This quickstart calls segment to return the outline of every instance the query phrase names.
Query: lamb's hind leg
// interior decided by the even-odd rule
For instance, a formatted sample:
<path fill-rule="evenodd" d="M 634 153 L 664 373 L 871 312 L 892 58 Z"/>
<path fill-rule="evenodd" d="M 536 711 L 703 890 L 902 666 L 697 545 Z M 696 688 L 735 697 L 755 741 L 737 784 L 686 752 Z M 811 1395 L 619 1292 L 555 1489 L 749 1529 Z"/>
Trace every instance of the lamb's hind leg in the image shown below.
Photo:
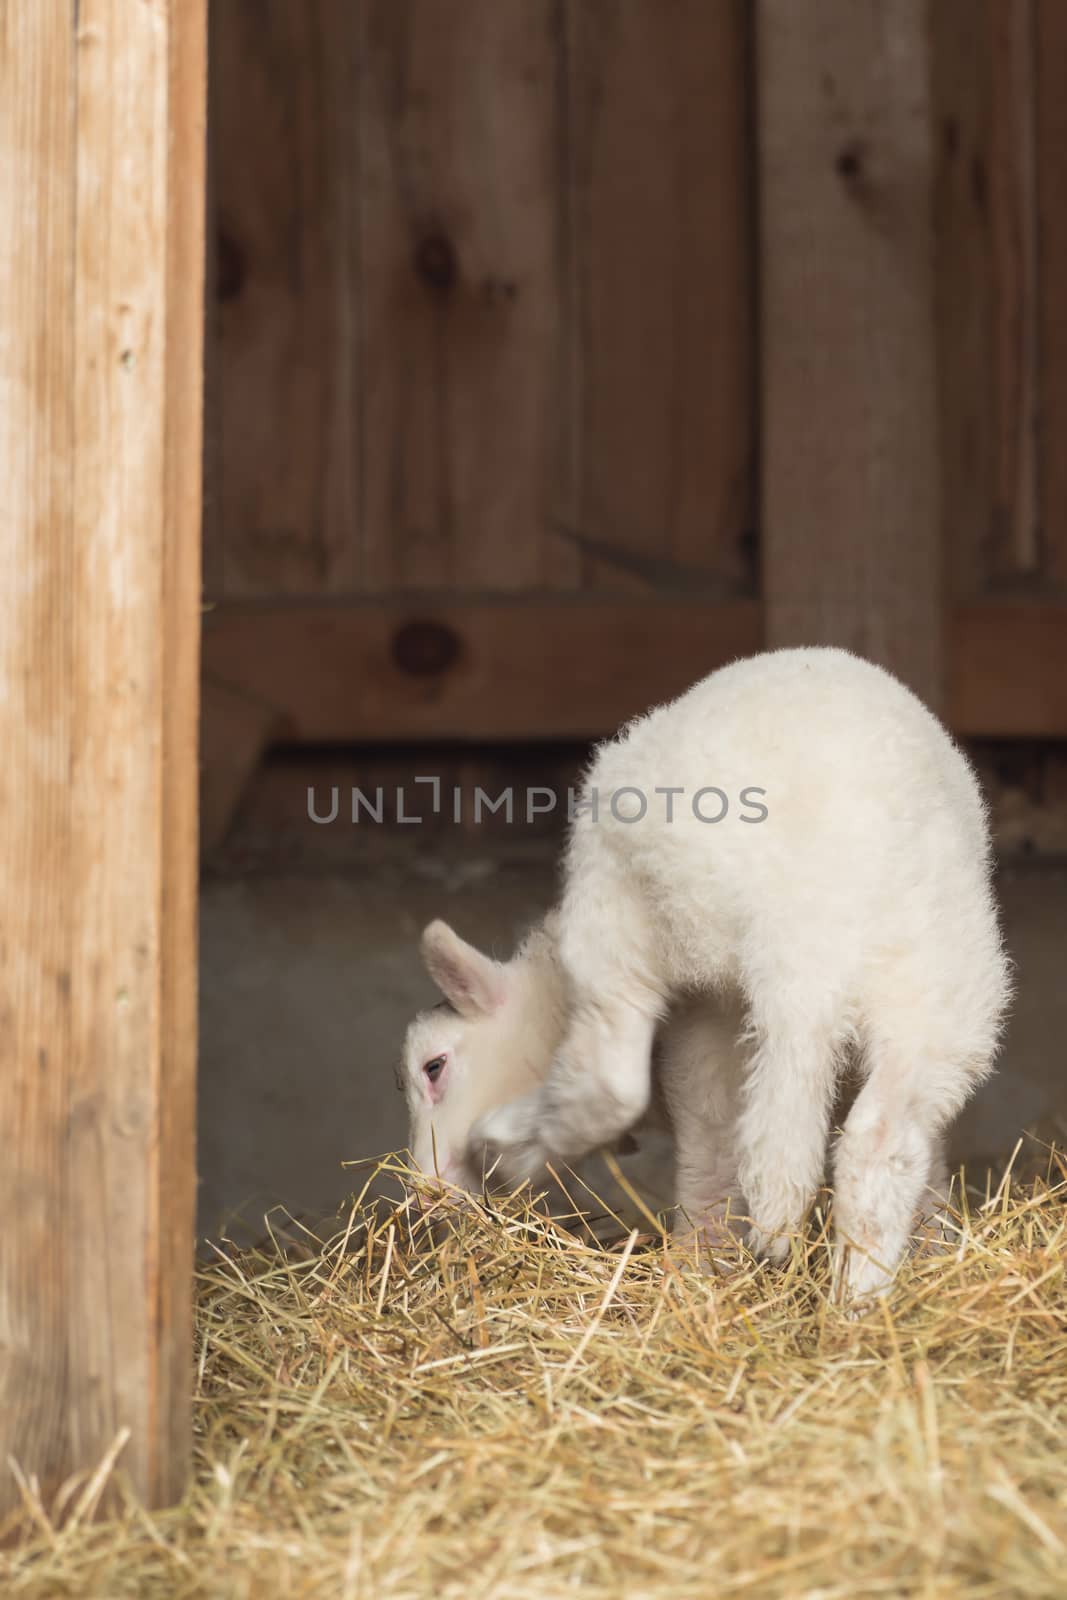
<path fill-rule="evenodd" d="M 952 1185 L 946 1150 L 947 1141 L 944 1134 L 939 1133 L 934 1136 L 930 1167 L 925 1189 L 920 1199 L 916 1229 L 916 1252 L 925 1255 L 940 1252 L 951 1239 L 950 1208 Z"/>
<path fill-rule="evenodd" d="M 736 1129 L 744 1057 L 738 1042 L 745 1022 L 739 1005 L 708 997 L 672 1009 L 663 1037 L 661 1077 L 674 1140 L 676 1199 L 673 1248 L 680 1258 L 699 1260 L 733 1248 L 745 1210 L 739 1183 Z"/>
<path fill-rule="evenodd" d="M 901 1258 L 924 1222 L 933 1241 L 941 1229 L 948 1187 L 941 1135 L 946 1109 L 938 1090 L 953 1073 L 934 1074 L 926 1079 L 888 1053 L 880 1053 L 848 1116 L 834 1155 L 835 1287 L 840 1300 L 857 1301 L 887 1292 Z"/>

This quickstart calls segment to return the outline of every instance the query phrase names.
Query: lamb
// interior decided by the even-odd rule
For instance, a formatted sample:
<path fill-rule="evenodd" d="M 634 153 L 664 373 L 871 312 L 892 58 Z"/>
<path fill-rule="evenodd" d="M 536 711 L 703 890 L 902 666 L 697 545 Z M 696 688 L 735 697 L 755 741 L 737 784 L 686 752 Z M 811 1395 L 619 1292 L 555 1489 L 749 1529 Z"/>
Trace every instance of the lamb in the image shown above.
<path fill-rule="evenodd" d="M 746 1213 L 750 1248 L 776 1262 L 784 1258 L 824 1175 L 834 1099 L 846 1062 L 854 1062 L 862 1083 L 832 1154 L 837 1271 L 841 1295 L 857 1301 L 887 1289 L 929 1194 L 944 1191 L 943 1133 L 972 1091 L 990 1073 L 1009 994 L 1009 979 L 991 887 L 990 845 L 983 802 L 971 766 L 934 716 L 889 673 L 840 649 L 809 648 L 770 652 L 733 663 L 630 725 L 596 751 L 569 837 L 561 905 L 507 965 L 491 961 L 436 922 L 423 935 L 423 958 L 450 1006 L 415 1019 L 404 1046 L 413 1153 L 419 1165 L 470 1189 L 488 1167 L 515 1183 L 616 1141 L 648 1111 L 654 1038 L 659 1032 L 663 1087 L 676 1139 L 678 1208 L 688 1227 L 713 1246 L 730 1214 Z"/>

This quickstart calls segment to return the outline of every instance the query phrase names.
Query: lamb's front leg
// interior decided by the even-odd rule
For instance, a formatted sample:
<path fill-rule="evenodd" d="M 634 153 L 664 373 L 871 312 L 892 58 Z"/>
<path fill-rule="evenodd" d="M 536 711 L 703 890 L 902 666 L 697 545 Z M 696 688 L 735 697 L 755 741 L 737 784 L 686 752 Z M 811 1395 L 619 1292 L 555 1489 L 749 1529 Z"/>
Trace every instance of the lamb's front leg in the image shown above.
<path fill-rule="evenodd" d="M 744 1107 L 737 1125 L 740 1177 L 750 1216 L 749 1243 L 754 1252 L 779 1263 L 788 1257 L 791 1237 L 796 1234 L 813 1199 L 823 1170 L 835 1082 L 836 1045 L 830 1029 L 817 1025 L 804 1028 L 788 1006 L 773 1018 L 771 1005 L 761 1005 L 756 1047 L 750 1057 L 744 1094 Z"/>
<path fill-rule="evenodd" d="M 568 859 L 568 881 L 560 912 L 560 959 L 568 980 L 570 1021 L 563 1042 L 539 1091 L 482 1117 L 472 1132 L 472 1155 L 476 1166 L 480 1155 L 506 1180 L 532 1179 L 546 1163 L 568 1163 L 619 1138 L 646 1110 L 650 1099 L 652 1042 L 656 1025 L 665 1008 L 666 986 L 659 968 L 657 938 L 642 891 L 611 828 L 594 825 L 588 813 L 576 825 Z"/>
<path fill-rule="evenodd" d="M 589 1001 L 578 1005 L 566 1037 L 541 1090 L 483 1116 L 472 1132 L 472 1147 L 476 1158 L 481 1151 L 485 1170 L 515 1182 L 533 1178 L 547 1163 L 568 1163 L 619 1138 L 646 1111 L 650 1096 L 651 1050 L 656 1018 L 634 1005 L 616 1001 L 609 1004 Z"/>

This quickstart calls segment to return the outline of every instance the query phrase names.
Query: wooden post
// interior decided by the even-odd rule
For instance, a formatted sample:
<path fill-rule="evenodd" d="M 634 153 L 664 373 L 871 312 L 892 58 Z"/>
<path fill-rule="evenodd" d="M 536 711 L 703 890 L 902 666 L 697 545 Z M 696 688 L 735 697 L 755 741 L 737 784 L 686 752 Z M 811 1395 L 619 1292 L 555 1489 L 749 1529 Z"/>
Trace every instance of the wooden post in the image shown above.
<path fill-rule="evenodd" d="M 0 1218 L 0 1511 L 18 1500 L 12 1458 L 50 1506 L 68 1477 L 91 1467 L 128 1435 L 117 1458 L 143 1497 L 159 1503 L 181 1492 L 188 1452 L 194 1179 L 196 759 L 199 581 L 205 0 L 8 0 L 0 9 L 0 882 Z"/>
<path fill-rule="evenodd" d="M 756 48 L 761 272 L 762 523 L 768 644 L 837 643 L 854 649 L 894 669 L 932 704 L 942 701 L 941 606 L 932 196 L 933 164 L 929 71 L 929 0 L 758 0 Z"/>

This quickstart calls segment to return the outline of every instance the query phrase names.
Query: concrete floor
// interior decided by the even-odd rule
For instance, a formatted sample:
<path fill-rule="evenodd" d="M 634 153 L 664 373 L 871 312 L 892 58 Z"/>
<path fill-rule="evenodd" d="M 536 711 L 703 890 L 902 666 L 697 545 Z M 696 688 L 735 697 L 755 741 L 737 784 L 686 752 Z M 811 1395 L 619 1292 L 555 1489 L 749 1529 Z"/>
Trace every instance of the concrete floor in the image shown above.
<path fill-rule="evenodd" d="M 346 865 L 345 870 L 238 871 L 209 877 L 203 886 L 201 922 L 200 1231 L 239 1231 L 238 1217 L 258 1233 L 264 1210 L 278 1204 L 314 1220 L 334 1212 L 360 1181 L 342 1162 L 371 1157 L 406 1143 L 405 1110 L 393 1076 L 404 1027 L 415 1010 L 435 997 L 416 956 L 417 933 L 432 916 L 445 916 L 468 938 L 499 955 L 508 954 L 517 935 L 552 899 L 555 883 L 553 852 L 547 843 L 523 856 L 501 850 L 450 857 L 409 852 Z M 1017 964 L 1018 994 L 999 1073 L 967 1110 L 956 1128 L 954 1156 L 981 1163 L 1009 1152 L 1021 1129 L 1035 1125 L 1067 1142 L 1067 866 L 1051 864 L 1006 865 L 1001 874 L 1001 897 L 1008 942 Z"/>

